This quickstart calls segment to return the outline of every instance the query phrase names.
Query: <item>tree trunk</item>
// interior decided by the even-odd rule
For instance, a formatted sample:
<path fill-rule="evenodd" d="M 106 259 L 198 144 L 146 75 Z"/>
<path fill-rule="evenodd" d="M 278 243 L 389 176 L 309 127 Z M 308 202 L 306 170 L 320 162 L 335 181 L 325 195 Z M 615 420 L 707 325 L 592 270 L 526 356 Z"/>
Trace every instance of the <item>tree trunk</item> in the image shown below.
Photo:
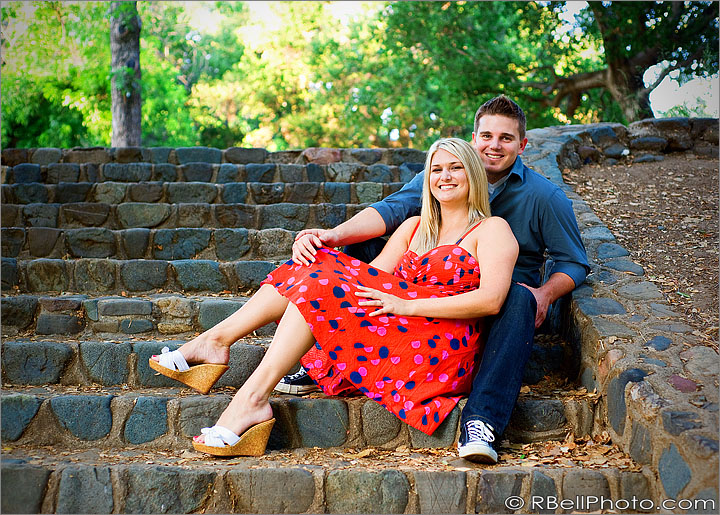
<path fill-rule="evenodd" d="M 609 63 L 606 78 L 607 82 L 606 87 L 614 99 L 619 104 L 628 123 L 647 118 L 653 118 L 654 116 L 650 106 L 649 97 L 649 92 L 644 86 L 641 71 L 637 71 L 633 72 L 631 69 L 632 65 L 623 66 L 619 66 L 614 63 Z"/>
<path fill-rule="evenodd" d="M 140 42 L 141 22 L 137 12 L 136 2 L 124 2 L 112 2 L 110 24 L 111 62 L 112 138 L 112 147 L 141 146 L 141 137 Z"/>

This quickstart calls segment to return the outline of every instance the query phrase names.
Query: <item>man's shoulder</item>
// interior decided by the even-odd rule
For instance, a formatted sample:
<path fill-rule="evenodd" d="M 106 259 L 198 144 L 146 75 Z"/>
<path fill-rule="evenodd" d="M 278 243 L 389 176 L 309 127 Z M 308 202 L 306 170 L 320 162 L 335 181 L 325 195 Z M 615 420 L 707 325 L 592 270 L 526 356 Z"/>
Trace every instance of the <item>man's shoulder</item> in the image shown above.
<path fill-rule="evenodd" d="M 524 175 L 522 185 L 522 190 L 527 194 L 546 200 L 557 195 L 559 193 L 563 193 L 563 196 L 566 197 L 559 186 L 540 173 L 525 165 L 524 168 Z"/>

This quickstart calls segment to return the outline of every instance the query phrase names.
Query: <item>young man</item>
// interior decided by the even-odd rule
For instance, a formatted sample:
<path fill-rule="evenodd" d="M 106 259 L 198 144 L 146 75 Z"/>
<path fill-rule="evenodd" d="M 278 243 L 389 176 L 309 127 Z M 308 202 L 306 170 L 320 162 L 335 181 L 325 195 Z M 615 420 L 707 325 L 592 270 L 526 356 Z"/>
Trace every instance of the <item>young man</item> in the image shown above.
<path fill-rule="evenodd" d="M 474 461 L 497 463 L 496 443 L 508 423 L 520 390 L 525 365 L 530 354 L 535 329 L 542 324 L 552 303 L 582 283 L 589 269 L 585 250 L 570 202 L 560 188 L 524 165 L 520 157 L 527 145 L 525 115 L 517 104 L 502 94 L 483 104 L 476 113 L 472 141 L 485 166 L 488 178 L 492 214 L 504 218 L 511 227 L 520 247 L 520 252 L 513 274 L 513 283 L 500 313 L 489 320 L 489 330 L 481 364 L 473 383 L 473 388 L 461 417 L 461 432 L 458 448 L 460 456 Z M 316 246 L 346 246 L 346 252 L 368 262 L 383 248 L 377 237 L 393 232 L 407 217 L 419 214 L 423 175 L 422 171 L 399 191 L 364 210 L 346 222 L 330 230 L 313 229 L 300 232 L 293 247 L 293 259 L 306 264 L 314 256 Z M 302 372 L 285 378 L 276 389 L 290 393 L 302 393 L 307 382 Z M 550 258 L 545 266 L 545 282 L 541 284 L 541 272 L 546 250 Z"/>

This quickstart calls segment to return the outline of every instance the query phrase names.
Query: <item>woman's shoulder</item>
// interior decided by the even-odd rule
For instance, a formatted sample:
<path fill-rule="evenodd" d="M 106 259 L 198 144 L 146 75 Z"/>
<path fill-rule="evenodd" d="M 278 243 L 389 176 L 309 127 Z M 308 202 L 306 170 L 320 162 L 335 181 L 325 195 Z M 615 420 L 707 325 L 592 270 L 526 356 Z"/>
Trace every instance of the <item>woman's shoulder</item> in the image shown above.
<path fill-rule="evenodd" d="M 479 243 L 482 240 L 489 238 L 507 237 L 515 240 L 512 230 L 506 220 L 498 216 L 491 216 L 482 221 L 479 225 L 473 232 Z"/>
<path fill-rule="evenodd" d="M 421 217 L 418 215 L 416 216 L 412 216 L 408 218 L 404 221 L 402 225 L 409 225 L 413 227 L 419 223 Z"/>
<path fill-rule="evenodd" d="M 494 230 L 503 229 L 510 229 L 510 227 L 506 220 L 501 217 L 497 216 L 490 216 L 482 221 L 477 228 L 477 229 L 485 232 Z"/>
<path fill-rule="evenodd" d="M 413 216 L 408 218 L 399 226 L 398 230 L 412 232 L 418 225 L 420 220 L 420 216 Z"/>

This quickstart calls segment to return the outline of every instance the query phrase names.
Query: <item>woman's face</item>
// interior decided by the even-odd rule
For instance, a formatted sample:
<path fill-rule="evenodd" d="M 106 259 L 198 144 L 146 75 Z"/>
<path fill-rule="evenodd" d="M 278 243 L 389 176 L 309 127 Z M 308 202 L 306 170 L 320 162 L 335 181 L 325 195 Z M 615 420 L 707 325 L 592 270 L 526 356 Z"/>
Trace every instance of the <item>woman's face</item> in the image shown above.
<path fill-rule="evenodd" d="M 434 154 L 431 161 L 429 182 L 431 193 L 441 204 L 446 203 L 461 202 L 466 203 L 469 195 L 469 184 L 465 168 L 461 161 L 454 155 L 443 149 L 438 149 Z"/>

